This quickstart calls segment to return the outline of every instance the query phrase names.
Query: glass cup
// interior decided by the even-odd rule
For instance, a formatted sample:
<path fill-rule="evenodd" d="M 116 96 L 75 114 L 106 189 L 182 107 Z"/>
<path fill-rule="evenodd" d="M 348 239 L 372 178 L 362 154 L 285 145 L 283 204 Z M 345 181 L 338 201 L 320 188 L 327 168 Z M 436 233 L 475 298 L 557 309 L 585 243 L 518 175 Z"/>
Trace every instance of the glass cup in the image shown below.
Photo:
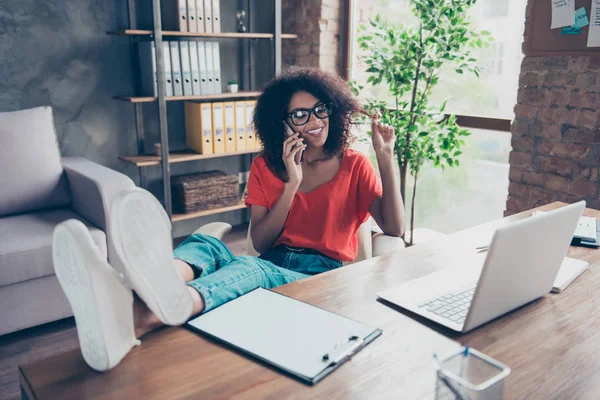
<path fill-rule="evenodd" d="M 436 388 L 436 400 L 499 400 L 503 399 L 504 378 L 509 375 L 511 371 L 509 367 L 486 355 L 474 349 L 467 347 L 463 347 L 439 359 L 435 354 L 437 375 Z"/>

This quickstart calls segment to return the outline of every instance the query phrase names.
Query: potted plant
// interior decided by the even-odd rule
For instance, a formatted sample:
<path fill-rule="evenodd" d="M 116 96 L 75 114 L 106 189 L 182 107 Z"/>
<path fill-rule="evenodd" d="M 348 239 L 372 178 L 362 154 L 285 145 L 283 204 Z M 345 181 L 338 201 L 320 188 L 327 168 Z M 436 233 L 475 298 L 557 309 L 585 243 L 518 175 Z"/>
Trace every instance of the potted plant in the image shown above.
<path fill-rule="evenodd" d="M 234 80 L 232 80 L 228 82 L 228 88 L 229 92 L 233 93 L 237 93 L 238 91 L 238 83 Z"/>
<path fill-rule="evenodd" d="M 415 182 L 410 205 L 410 237 L 407 242 L 408 247 L 413 244 L 415 202 L 418 175 L 421 168 L 427 161 L 440 168 L 460 166 L 461 149 L 465 144 L 464 138 L 471 133 L 457 125 L 455 116 L 444 114 L 446 101 L 441 104 L 431 104 L 429 99 L 432 89 L 438 84 L 441 67 L 452 64 L 457 74 L 472 72 L 479 76 L 480 68 L 471 52 L 471 48 L 487 46 L 491 39 L 488 32 L 477 32 L 471 28 L 466 13 L 477 0 L 412 0 L 412 12 L 417 18 L 418 24 L 416 28 L 408 26 L 391 27 L 379 14 L 370 22 L 370 28 L 360 25 L 358 42 L 361 49 L 368 52 L 363 59 L 367 67 L 368 78 L 367 83 L 373 86 L 384 85 L 393 97 L 393 104 L 378 99 L 365 99 L 367 111 L 380 113 L 382 122 L 395 128 L 396 134 L 395 152 L 400 172 L 400 188 L 402 197 L 405 201 L 407 174 L 411 174 Z M 364 86 L 351 81 L 351 87 L 356 95 L 364 92 Z"/>

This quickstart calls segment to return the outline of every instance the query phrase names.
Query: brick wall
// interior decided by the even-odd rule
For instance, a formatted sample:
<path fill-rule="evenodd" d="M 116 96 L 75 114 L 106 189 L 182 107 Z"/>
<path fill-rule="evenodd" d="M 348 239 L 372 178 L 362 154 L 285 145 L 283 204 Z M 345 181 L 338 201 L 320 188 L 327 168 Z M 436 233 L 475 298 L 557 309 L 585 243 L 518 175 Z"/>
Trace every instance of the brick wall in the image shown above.
<path fill-rule="evenodd" d="M 517 102 L 512 129 L 512 150 L 510 154 L 509 191 L 505 216 L 557 200 L 569 203 L 585 199 L 589 207 L 600 209 L 600 114 L 598 110 L 600 103 L 600 59 L 591 57 L 557 56 L 553 57 L 525 57 L 522 64 Z"/>
<path fill-rule="evenodd" d="M 282 23 L 282 33 L 294 33 L 298 35 L 298 39 L 292 40 L 287 39 L 283 41 L 282 47 L 283 65 L 295 65 L 316 66 L 330 72 L 339 73 L 341 0 L 283 0 L 282 5 L 283 16 Z"/>

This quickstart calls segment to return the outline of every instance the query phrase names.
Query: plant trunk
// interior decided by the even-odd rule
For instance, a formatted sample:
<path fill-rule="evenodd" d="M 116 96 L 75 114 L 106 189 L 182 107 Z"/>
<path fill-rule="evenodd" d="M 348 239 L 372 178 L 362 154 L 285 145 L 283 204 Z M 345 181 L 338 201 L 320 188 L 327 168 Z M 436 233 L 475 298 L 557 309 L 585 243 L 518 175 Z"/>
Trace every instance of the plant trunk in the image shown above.
<path fill-rule="evenodd" d="M 417 187 L 417 179 L 418 171 L 415 171 L 414 180 L 413 191 L 411 203 L 411 212 L 410 231 L 411 229 L 410 236 L 410 242 L 408 245 L 409 247 L 413 245 L 414 241 L 414 226 L 415 206 L 415 202 Z"/>
<path fill-rule="evenodd" d="M 402 163 L 401 159 L 402 158 L 398 157 L 398 162 L 400 174 L 400 194 L 403 202 L 405 201 L 406 185 L 406 179 L 407 165 Z M 405 242 L 406 244 L 406 241 L 405 237 L 406 233 L 402 234 L 402 238 Z"/>

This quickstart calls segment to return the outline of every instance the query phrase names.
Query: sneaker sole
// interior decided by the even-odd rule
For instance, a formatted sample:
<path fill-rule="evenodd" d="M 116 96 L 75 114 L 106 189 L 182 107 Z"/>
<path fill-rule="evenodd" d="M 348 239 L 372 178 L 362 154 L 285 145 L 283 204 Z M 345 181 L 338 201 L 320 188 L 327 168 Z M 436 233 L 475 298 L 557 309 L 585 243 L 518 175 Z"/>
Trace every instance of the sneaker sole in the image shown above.
<path fill-rule="evenodd" d="M 129 191 L 117 199 L 111 209 L 111 219 L 113 226 L 111 233 L 115 244 L 115 249 L 125 268 L 130 285 L 162 323 L 169 325 L 181 325 L 190 317 L 193 309 L 193 300 L 185 284 L 177 272 L 174 264 L 170 221 L 161 204 L 148 192 L 142 189 L 137 188 Z"/>
<path fill-rule="evenodd" d="M 140 343 L 135 338 L 133 323 L 133 298 L 131 292 L 125 288 L 107 262 L 102 258 L 87 229 L 79 220 L 68 220 L 58 225 L 54 230 L 52 251 L 55 273 L 71 306 L 75 318 L 78 336 L 83 357 L 89 366 L 98 371 L 105 371 L 117 365 L 133 346 Z M 123 318 L 130 320 L 125 324 Z"/>

